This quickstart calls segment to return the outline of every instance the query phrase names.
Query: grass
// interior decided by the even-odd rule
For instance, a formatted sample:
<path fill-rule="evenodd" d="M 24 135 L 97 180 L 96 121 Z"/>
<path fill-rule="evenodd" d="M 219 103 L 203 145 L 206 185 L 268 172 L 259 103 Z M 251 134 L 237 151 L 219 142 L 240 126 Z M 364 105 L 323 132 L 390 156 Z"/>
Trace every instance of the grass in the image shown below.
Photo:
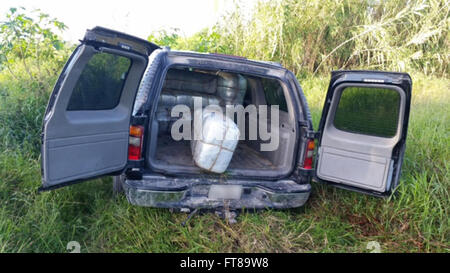
<path fill-rule="evenodd" d="M 132 206 L 123 197 L 113 198 L 111 178 L 101 179 L 37 195 L 36 190 L 40 184 L 40 171 L 38 153 L 35 146 L 39 135 L 34 133 L 17 137 L 18 132 L 27 133 L 14 126 L 14 115 L 8 113 L 15 109 L 20 111 L 34 105 L 26 100 L 14 106 L 8 103 L 7 97 L 0 101 L 0 115 L 2 119 L 0 163 L 0 252 L 67 252 L 66 248 L 68 241 L 79 241 L 82 252 L 349 252 L 367 252 L 367 243 L 374 240 L 380 243 L 382 252 L 450 252 L 449 213 L 449 133 L 450 79 L 413 74 L 413 101 L 406 155 L 400 186 L 395 196 L 387 199 L 380 199 L 314 183 L 311 198 L 304 207 L 290 210 L 268 210 L 255 213 L 244 213 L 239 216 L 237 224 L 231 225 L 212 214 L 194 216 L 185 228 L 181 224 L 188 215 L 167 210 Z M 309 102 L 316 128 L 319 120 L 329 77 L 319 76 L 299 79 Z M 43 109 L 38 108 L 27 120 L 38 120 Z"/>

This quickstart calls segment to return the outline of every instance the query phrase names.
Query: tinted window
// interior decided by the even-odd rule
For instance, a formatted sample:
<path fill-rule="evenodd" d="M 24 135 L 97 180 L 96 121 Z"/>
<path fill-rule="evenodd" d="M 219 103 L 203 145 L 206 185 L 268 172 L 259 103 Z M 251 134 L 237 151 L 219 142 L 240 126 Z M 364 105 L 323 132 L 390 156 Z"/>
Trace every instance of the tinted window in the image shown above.
<path fill-rule="evenodd" d="M 279 109 L 287 112 L 287 106 L 282 87 L 279 82 L 279 81 L 272 79 L 263 79 L 265 78 L 261 79 L 265 95 L 265 97 L 267 105 L 279 105 Z"/>
<path fill-rule="evenodd" d="M 118 104 L 120 99 L 123 86 L 129 69 L 131 64 L 131 60 L 125 57 L 106 53 L 98 53 L 91 58 L 84 68 L 77 82 L 68 105 L 68 110 L 102 110 L 115 108 Z"/>
<path fill-rule="evenodd" d="M 396 90 L 381 88 L 357 87 L 348 87 L 343 90 L 334 119 L 334 124 L 337 129 L 357 133 L 385 137 L 391 137 L 396 135 L 397 130 L 400 104 L 400 95 Z"/>

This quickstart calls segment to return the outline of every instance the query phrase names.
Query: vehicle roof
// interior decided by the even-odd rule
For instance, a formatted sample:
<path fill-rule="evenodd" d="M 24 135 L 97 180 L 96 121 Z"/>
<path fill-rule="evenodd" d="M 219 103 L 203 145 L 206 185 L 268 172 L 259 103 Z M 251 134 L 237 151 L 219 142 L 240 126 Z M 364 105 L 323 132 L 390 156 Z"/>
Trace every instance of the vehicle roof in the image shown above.
<path fill-rule="evenodd" d="M 248 59 L 244 57 L 224 54 L 214 53 L 207 53 L 191 51 L 179 50 L 169 50 L 169 55 L 173 55 L 202 58 L 206 58 L 210 59 L 219 60 L 229 61 L 248 64 L 261 66 L 274 69 L 280 69 L 287 70 L 280 63 L 276 62 L 269 61 L 257 60 Z"/>

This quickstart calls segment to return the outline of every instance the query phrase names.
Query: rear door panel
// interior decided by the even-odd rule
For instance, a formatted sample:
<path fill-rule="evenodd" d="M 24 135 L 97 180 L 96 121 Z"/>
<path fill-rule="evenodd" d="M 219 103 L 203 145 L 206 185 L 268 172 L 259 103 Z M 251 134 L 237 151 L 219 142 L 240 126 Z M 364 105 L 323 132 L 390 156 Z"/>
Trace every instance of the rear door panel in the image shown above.
<path fill-rule="evenodd" d="M 136 93 L 142 76 L 147 64 L 152 44 L 127 35 L 101 28 L 95 28 L 87 33 L 82 43 L 76 50 L 62 73 L 53 93 L 44 119 L 42 147 L 43 190 L 62 186 L 72 182 L 83 180 L 122 170 L 127 165 L 127 155 L 130 119 Z"/>
<path fill-rule="evenodd" d="M 396 174 L 400 167 L 403 159 L 399 152 L 405 145 L 409 112 L 411 89 L 411 80 L 408 74 L 400 73 L 376 72 L 364 71 L 340 71 L 333 73 L 323 112 L 319 130 L 321 134 L 319 141 L 318 158 L 316 164 L 316 176 L 321 180 L 343 187 L 379 194 L 389 194 L 398 181 Z"/>

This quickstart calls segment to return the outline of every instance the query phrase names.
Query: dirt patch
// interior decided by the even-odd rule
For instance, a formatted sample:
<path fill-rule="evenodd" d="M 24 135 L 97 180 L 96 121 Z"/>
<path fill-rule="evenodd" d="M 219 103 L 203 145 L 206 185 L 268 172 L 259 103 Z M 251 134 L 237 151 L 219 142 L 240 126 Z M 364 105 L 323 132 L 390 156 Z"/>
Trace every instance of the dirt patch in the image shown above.
<path fill-rule="evenodd" d="M 379 230 L 377 226 L 379 222 L 377 219 L 370 219 L 366 216 L 365 215 L 361 215 L 349 214 L 347 217 L 348 221 L 354 226 L 358 228 L 363 236 L 374 236 L 379 235 Z"/>

